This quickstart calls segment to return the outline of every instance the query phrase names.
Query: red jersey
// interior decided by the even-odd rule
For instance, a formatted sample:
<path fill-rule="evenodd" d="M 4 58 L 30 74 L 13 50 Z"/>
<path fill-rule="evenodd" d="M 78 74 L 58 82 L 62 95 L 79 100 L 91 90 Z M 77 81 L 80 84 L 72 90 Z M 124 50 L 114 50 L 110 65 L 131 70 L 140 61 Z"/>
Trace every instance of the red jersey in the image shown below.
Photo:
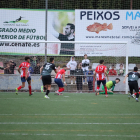
<path fill-rule="evenodd" d="M 22 71 L 21 72 L 21 77 L 25 77 L 26 75 L 25 74 L 26 68 L 29 68 L 30 66 L 31 65 L 27 62 L 23 62 L 19 65 L 19 69 L 20 67 Z M 27 77 L 31 76 L 30 75 L 29 69 L 27 72 Z"/>
<path fill-rule="evenodd" d="M 57 73 L 55 78 L 57 79 L 61 79 L 63 74 L 65 74 L 65 70 L 63 69 L 62 69 L 57 72 L 59 73 Z"/>
<path fill-rule="evenodd" d="M 97 81 L 98 80 L 105 80 L 106 78 L 105 74 L 105 70 L 107 70 L 107 67 L 103 65 L 98 65 L 95 70 L 96 74 Z"/>

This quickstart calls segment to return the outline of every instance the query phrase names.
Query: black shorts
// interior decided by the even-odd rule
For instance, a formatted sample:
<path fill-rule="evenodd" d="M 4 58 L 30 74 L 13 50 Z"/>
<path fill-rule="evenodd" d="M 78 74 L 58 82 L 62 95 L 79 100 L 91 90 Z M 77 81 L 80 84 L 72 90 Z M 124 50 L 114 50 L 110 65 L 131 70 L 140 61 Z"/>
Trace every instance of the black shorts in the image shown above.
<path fill-rule="evenodd" d="M 44 75 L 46 76 L 42 76 L 42 78 L 43 86 L 47 85 L 51 85 L 52 82 L 51 77 L 50 75 Z"/>
<path fill-rule="evenodd" d="M 75 70 L 70 70 L 70 75 L 74 75 L 75 74 Z"/>
<path fill-rule="evenodd" d="M 101 86 L 99 85 L 102 83 L 105 87 L 106 83 L 106 80 L 97 80 L 97 85 Z"/>
<path fill-rule="evenodd" d="M 135 90 L 135 92 L 139 92 L 138 82 L 136 81 L 129 81 L 128 83 L 130 92 L 134 92 L 132 91 Z"/>

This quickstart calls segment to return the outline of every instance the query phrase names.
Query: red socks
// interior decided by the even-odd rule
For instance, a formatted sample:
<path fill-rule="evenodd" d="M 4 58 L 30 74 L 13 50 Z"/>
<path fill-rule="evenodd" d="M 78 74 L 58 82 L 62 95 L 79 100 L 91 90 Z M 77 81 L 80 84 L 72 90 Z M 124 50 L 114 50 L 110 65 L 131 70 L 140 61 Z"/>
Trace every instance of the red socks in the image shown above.
<path fill-rule="evenodd" d="M 29 94 L 31 94 L 31 86 L 28 86 L 29 90 Z"/>
<path fill-rule="evenodd" d="M 100 87 L 98 85 L 97 87 L 97 91 L 99 91 Z"/>
<path fill-rule="evenodd" d="M 22 87 L 20 86 L 16 89 L 20 90 Z"/>
<path fill-rule="evenodd" d="M 60 92 L 64 91 L 64 88 L 59 88 L 58 92 L 59 91 Z"/>
<path fill-rule="evenodd" d="M 107 87 L 105 86 L 104 87 L 106 96 L 107 94 Z"/>

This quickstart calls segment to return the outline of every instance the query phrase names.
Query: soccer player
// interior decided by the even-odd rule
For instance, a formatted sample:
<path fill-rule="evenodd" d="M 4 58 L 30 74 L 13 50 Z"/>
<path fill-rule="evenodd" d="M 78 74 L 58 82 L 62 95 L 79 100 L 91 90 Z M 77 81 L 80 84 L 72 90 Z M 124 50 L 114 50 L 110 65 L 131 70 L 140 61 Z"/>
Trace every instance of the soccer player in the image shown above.
<path fill-rule="evenodd" d="M 54 58 L 50 58 L 50 63 L 45 63 L 44 66 L 43 65 L 40 69 L 40 72 L 42 76 L 41 78 L 42 78 L 43 85 L 47 91 L 46 90 L 46 95 L 43 97 L 49 99 L 48 95 L 50 91 L 51 87 L 51 82 L 52 82 L 51 78 L 51 74 L 52 70 L 56 71 L 54 72 L 57 73 L 56 66 L 55 68 L 54 62 Z"/>
<path fill-rule="evenodd" d="M 140 77 L 140 74 L 137 72 L 138 70 L 137 66 L 136 68 L 135 66 L 133 72 L 128 73 L 125 77 L 123 83 L 125 83 L 127 76 L 128 78 L 128 83 L 130 91 L 130 93 L 128 97 L 130 100 L 130 96 L 131 98 L 133 94 L 133 90 L 135 90 L 136 94 L 137 92 L 136 97 L 136 102 L 140 102 L 138 101 L 139 95 L 139 91 L 138 82 L 137 82 Z"/>
<path fill-rule="evenodd" d="M 105 94 L 107 98 L 108 97 L 107 93 L 106 80 L 106 75 L 109 82 L 109 80 L 107 72 L 107 68 L 104 64 L 104 60 L 100 60 L 99 64 L 100 63 L 101 64 L 97 66 L 95 70 L 94 76 L 96 81 L 97 79 L 97 85 L 96 96 L 99 91 L 100 87 L 101 82 L 103 85 L 105 90 Z"/>
<path fill-rule="evenodd" d="M 106 83 L 107 91 L 108 89 L 107 93 L 109 94 L 112 94 L 114 90 L 116 84 L 120 82 L 120 80 L 121 79 L 117 78 L 113 81 L 109 81 Z M 102 84 L 102 88 L 103 92 L 98 93 L 100 94 L 105 94 L 105 89 L 103 85 Z"/>
<path fill-rule="evenodd" d="M 64 67 L 60 70 L 59 71 L 56 76 L 54 82 L 55 80 L 56 85 L 57 84 L 59 88 L 60 89 L 56 91 L 57 95 L 62 95 L 63 90 L 64 92 L 64 87 L 63 83 L 64 81 L 65 86 L 67 86 L 65 79 L 65 73 L 67 69 L 67 66 L 65 65 L 62 66 Z M 62 82 L 61 78 L 63 78 L 63 82 Z"/>
<path fill-rule="evenodd" d="M 65 28 L 65 35 L 62 34 L 57 32 L 58 31 L 55 31 L 53 27 L 50 27 L 52 32 L 51 32 L 53 36 L 60 40 L 61 41 L 74 41 L 75 39 L 74 33 L 75 31 L 75 25 L 71 23 L 68 23 Z M 62 43 L 61 45 L 60 54 L 67 55 L 74 55 L 74 44 L 72 43 Z"/>
<path fill-rule="evenodd" d="M 84 74 L 85 76 L 87 71 L 88 71 L 89 63 L 90 65 L 90 61 L 91 60 L 87 59 L 87 53 L 86 55 L 85 53 L 84 58 L 82 61 L 82 67 Z M 85 77 L 83 79 L 83 85 L 85 82 Z M 87 82 L 87 84 L 88 84 L 88 83 Z"/>
<path fill-rule="evenodd" d="M 27 79 L 29 91 L 29 96 L 31 96 L 32 95 L 31 90 L 31 78 L 29 70 L 30 64 L 30 57 L 25 57 L 25 62 L 22 62 L 19 66 L 18 71 L 21 75 L 21 79 L 22 85 L 17 88 L 16 89 L 16 93 L 18 96 L 18 92 L 20 89 L 25 87 L 25 83 Z M 22 72 L 20 70 L 21 68 Z"/>

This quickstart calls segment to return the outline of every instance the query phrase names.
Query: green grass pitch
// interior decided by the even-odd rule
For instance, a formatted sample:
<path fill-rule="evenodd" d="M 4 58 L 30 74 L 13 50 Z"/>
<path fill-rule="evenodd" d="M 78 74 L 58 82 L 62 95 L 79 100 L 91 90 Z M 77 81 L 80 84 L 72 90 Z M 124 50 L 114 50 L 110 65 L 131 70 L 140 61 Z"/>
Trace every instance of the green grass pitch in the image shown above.
<path fill-rule="evenodd" d="M 107 98 L 103 95 L 96 96 L 92 93 L 66 93 L 62 96 L 58 96 L 53 93 L 49 94 L 50 99 L 44 99 L 44 93 L 34 93 L 34 96 L 29 97 L 28 93 L 19 93 L 19 95 L 15 95 L 15 93 L 0 92 L 0 140 L 119 140 L 140 140 L 140 102 L 135 102 L 135 99 L 131 98 L 129 101 L 127 95 L 116 94 L 111 95 Z"/>

